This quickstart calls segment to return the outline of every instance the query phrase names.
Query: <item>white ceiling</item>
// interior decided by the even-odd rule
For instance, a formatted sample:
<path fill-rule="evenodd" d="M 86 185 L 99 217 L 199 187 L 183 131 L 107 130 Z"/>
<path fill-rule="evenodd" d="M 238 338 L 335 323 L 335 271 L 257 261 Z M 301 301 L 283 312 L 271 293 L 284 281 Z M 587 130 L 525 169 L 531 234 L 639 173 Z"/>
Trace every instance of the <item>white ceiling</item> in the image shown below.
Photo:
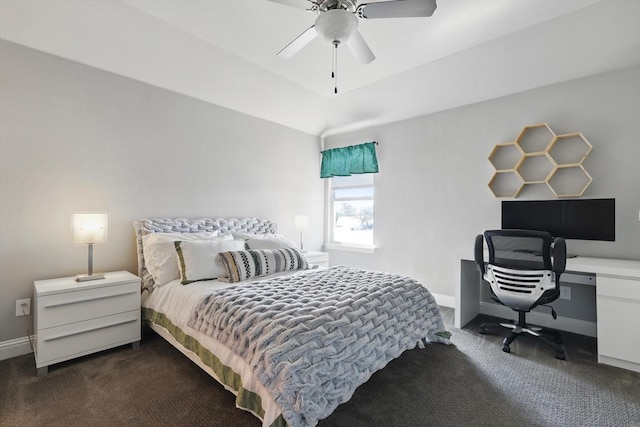
<path fill-rule="evenodd" d="M 0 38 L 17 43 L 317 135 L 327 134 L 426 114 L 640 63 L 640 0 L 438 0 L 438 8 L 431 18 L 360 20 L 359 30 L 377 57 L 370 65 L 360 65 L 348 49 L 339 48 L 339 95 L 333 95 L 330 45 L 318 37 L 291 59 L 276 58 L 275 53 L 314 23 L 317 14 L 266 0 L 0 0 Z"/>

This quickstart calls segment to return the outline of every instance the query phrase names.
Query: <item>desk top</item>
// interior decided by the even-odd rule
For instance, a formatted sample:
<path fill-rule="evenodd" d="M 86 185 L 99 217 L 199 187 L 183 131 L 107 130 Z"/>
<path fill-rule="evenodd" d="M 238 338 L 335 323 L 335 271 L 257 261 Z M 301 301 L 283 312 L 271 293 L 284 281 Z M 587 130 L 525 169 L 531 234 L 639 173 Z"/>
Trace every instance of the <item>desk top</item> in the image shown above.
<path fill-rule="evenodd" d="M 607 258 L 595 258 L 579 256 L 567 259 L 565 271 L 582 272 L 594 273 L 598 275 L 626 277 L 633 278 L 640 278 L 640 261 L 636 260 L 609 259 Z"/>

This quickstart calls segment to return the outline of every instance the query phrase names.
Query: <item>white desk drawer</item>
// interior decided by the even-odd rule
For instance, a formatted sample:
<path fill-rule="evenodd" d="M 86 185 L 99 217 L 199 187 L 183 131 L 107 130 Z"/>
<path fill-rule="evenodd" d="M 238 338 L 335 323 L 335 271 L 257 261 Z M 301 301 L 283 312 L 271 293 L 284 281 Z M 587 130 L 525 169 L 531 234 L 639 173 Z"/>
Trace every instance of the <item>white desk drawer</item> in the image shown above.
<path fill-rule="evenodd" d="M 81 290 L 58 294 L 43 296 L 38 299 L 37 310 L 37 329 L 40 330 L 70 323 L 79 322 L 90 319 L 110 315 L 116 313 L 140 309 L 140 294 L 139 281 L 117 285 Z"/>
<path fill-rule="evenodd" d="M 640 281 L 627 279 L 598 276 L 596 290 L 598 296 L 603 296 L 628 300 L 634 300 L 640 302 Z"/>
<path fill-rule="evenodd" d="M 640 302 L 635 302 L 615 300 L 611 300 L 606 297 L 598 298 L 598 321 L 597 325 L 598 331 L 598 356 L 605 356 L 633 363 L 640 364 L 640 331 L 636 326 L 640 317 Z"/>
<path fill-rule="evenodd" d="M 36 358 L 38 367 L 49 365 L 103 349 L 140 340 L 140 317 L 138 308 L 137 310 L 60 326 L 39 331 L 37 337 Z"/>

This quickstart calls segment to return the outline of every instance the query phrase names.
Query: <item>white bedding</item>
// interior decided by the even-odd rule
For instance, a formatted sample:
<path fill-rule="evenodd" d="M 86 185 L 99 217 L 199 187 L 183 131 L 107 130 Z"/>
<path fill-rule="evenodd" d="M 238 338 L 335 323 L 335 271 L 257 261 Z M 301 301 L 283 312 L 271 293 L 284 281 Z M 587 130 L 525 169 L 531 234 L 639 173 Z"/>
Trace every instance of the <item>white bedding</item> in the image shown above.
<path fill-rule="evenodd" d="M 179 280 L 173 280 L 165 285 L 154 289 L 152 293 L 144 292 L 142 298 L 142 307 L 150 309 L 165 316 L 172 323 L 186 334 L 192 337 L 217 357 L 220 362 L 240 375 L 242 379 L 242 386 L 247 390 L 257 394 L 261 399 L 261 405 L 264 412 L 264 417 L 254 412 L 257 417 L 262 419 L 264 427 L 269 426 L 279 417 L 281 412 L 273 398 L 263 386 L 259 383 L 246 362 L 227 347 L 210 337 L 188 326 L 192 313 L 191 309 L 186 311 L 185 307 L 195 307 L 198 301 L 211 290 L 237 286 L 237 283 L 227 283 L 216 280 L 196 282 L 186 285 L 182 285 Z M 278 273 L 268 277 L 307 274 L 315 270 Z M 234 389 L 225 385 L 212 370 L 207 370 L 229 390 L 236 393 Z M 265 279 L 261 277 L 253 280 L 248 280 L 243 283 Z M 192 351 L 190 357 L 197 357 Z M 182 346 L 182 350 L 190 351 Z M 247 409 L 237 405 L 242 409 Z"/>
<path fill-rule="evenodd" d="M 337 265 L 312 274 L 281 277 L 214 291 L 199 301 L 189 325 L 217 339 L 246 360 L 258 380 L 274 398 L 288 427 L 312 427 L 331 414 L 337 406 L 349 400 L 357 388 L 368 380 L 373 374 L 406 351 L 418 347 L 423 348 L 426 342 L 449 343 L 439 308 L 430 292 L 416 280 L 406 276 Z"/>

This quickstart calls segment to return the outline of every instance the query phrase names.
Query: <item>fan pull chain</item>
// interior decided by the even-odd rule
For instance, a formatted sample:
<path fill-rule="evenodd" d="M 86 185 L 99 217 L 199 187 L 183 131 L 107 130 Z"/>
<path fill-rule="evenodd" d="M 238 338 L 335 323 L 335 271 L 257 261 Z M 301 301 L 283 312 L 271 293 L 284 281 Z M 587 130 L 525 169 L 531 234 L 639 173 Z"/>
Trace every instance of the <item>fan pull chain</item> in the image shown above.
<path fill-rule="evenodd" d="M 331 78 L 334 79 L 335 77 L 336 58 L 336 49 L 332 49 L 332 63 Z"/>
<path fill-rule="evenodd" d="M 332 62 L 333 60 L 332 68 L 331 78 L 334 79 L 334 93 L 336 94 L 338 93 L 337 84 L 338 79 L 337 78 L 338 56 L 337 52 L 338 46 L 340 43 L 340 41 L 336 40 L 333 43 L 334 47 L 333 51 L 333 55 Z"/>

